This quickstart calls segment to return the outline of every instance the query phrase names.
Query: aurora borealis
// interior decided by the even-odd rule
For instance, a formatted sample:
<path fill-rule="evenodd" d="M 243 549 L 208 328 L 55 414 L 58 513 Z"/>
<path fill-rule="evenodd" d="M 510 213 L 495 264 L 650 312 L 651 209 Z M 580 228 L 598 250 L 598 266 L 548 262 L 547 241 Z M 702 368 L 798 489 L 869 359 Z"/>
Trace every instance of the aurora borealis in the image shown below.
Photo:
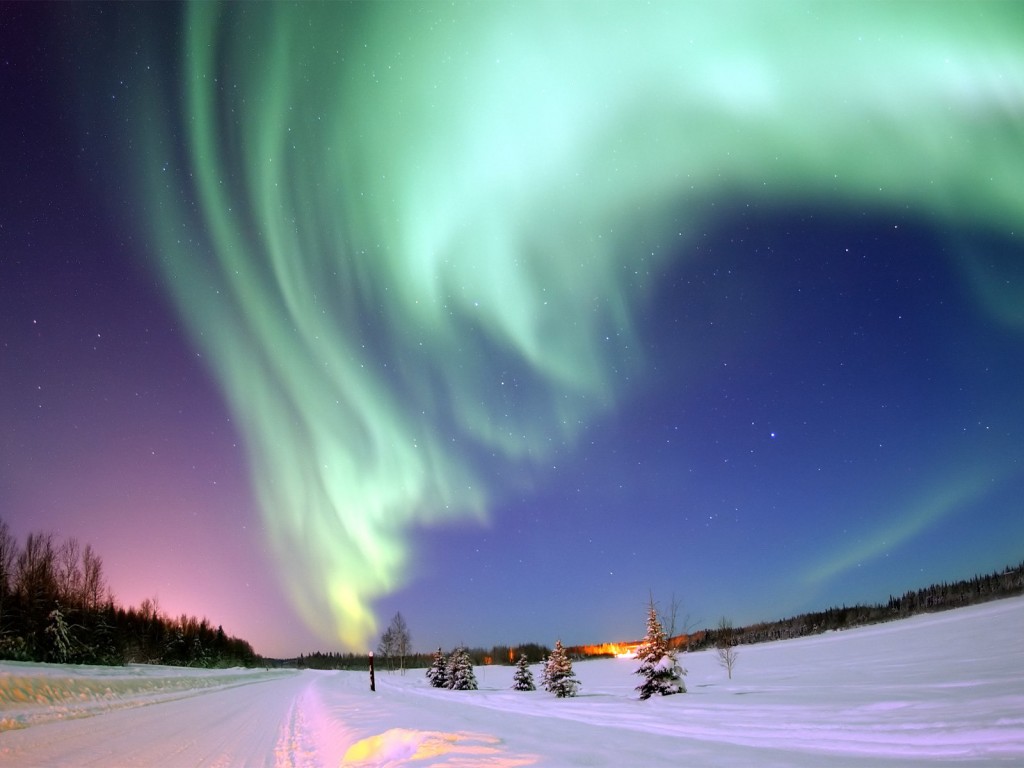
<path fill-rule="evenodd" d="M 76 166 L 37 173 L 30 116 L 4 117 L 5 140 L 23 192 L 5 191 L 5 298 L 17 278 L 37 287 L 38 305 L 4 304 L 5 355 L 19 362 L 1 413 L 17 428 L 3 444 L 3 514 L 28 529 L 40 520 L 88 539 L 94 523 L 60 499 L 62 481 L 41 492 L 42 472 L 80 473 L 24 449 L 69 437 L 33 410 L 52 353 L 65 371 L 99 364 L 70 349 L 36 350 L 29 325 L 41 310 L 72 326 L 81 307 L 47 297 L 46 287 L 75 248 L 97 253 L 94 283 L 150 274 L 175 308 L 146 305 L 147 324 L 186 326 L 165 376 L 160 357 L 124 350 L 104 371 L 152 365 L 148 387 L 185 386 L 202 403 L 183 425 L 164 415 L 190 452 L 235 478 L 228 499 L 207 497 L 206 536 L 223 541 L 240 514 L 263 538 L 236 557 L 273 566 L 291 606 L 323 646 L 372 647 L 381 615 L 401 608 L 421 645 L 628 637 L 649 591 L 680 596 L 698 621 L 767 619 L 832 602 L 883 599 L 891 592 L 996 568 L 1023 556 L 1024 266 L 1020 244 L 1024 169 L 1024 20 L 1011 3 L 651 3 L 430 3 L 121 5 L 16 11 L 55 56 L 12 55 L 5 66 L 24 95 L 35 81 L 9 68 L 33 56 L 63 117 L 59 134 Z M 84 196 L 109 225 L 64 233 L 39 257 L 30 248 L 41 212 L 28 205 L 61 174 L 62 211 Z M 236 431 L 244 462 L 226 436 L 205 439 L 212 413 Z M 161 466 L 160 493 L 173 498 L 174 473 Z M 109 484 L 141 482 L 106 468 Z"/>

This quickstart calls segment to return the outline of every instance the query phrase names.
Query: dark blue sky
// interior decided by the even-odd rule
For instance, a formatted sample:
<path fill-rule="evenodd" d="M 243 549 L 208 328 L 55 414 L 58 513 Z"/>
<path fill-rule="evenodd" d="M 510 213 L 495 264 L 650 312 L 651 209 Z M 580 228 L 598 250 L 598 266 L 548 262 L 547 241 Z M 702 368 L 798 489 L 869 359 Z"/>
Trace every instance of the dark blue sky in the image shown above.
<path fill-rule="evenodd" d="M 1024 208 L 988 182 L 1021 165 L 1020 93 L 990 88 L 1024 72 L 996 5 L 983 4 L 967 34 L 955 6 L 941 6 L 946 21 L 914 33 L 914 12 L 824 11 L 816 29 L 835 41 L 835 102 L 790 54 L 798 32 L 770 41 L 753 21 L 735 32 L 738 47 L 687 50 L 689 92 L 653 92 L 674 79 L 675 48 L 652 41 L 605 57 L 589 81 L 590 54 L 567 45 L 550 52 L 546 75 L 517 63 L 519 23 L 572 39 L 565 10 L 460 7 L 449 32 L 414 32 L 441 7 L 393 4 L 377 14 L 335 5 L 313 12 L 318 28 L 337 31 L 337 53 L 321 60 L 328 35 L 303 37 L 309 7 L 238 7 L 217 21 L 174 5 L 5 5 L 0 8 L 0 355 L 0 515 L 20 539 L 35 529 L 78 538 L 102 554 L 112 591 L 126 605 L 156 596 L 168 614 L 201 614 L 274 656 L 376 640 L 354 606 L 369 606 L 382 622 L 401 609 L 418 648 L 537 641 L 604 642 L 640 636 L 649 593 L 665 605 L 675 596 L 693 626 L 749 622 L 866 600 L 998 568 L 1024 557 L 1024 263 L 1019 228 Z M 893 81 L 865 73 L 856 39 L 870 29 Z M 574 33 L 599 49 L 615 3 Z M 268 176 L 258 152 L 281 145 L 287 172 Z M 652 33 L 643 14 L 608 38 Z M 286 41 L 293 54 L 276 81 L 274 42 Z M 716 30 L 714 13 L 663 10 Z M 938 69 L 953 62 L 961 79 L 951 96 Z M 217 23 L 219 52 L 192 33 Z M 438 50 L 457 61 L 432 81 Z M 271 41 L 259 56 L 232 39 Z M 494 110 L 484 96 L 503 89 L 513 95 Z M 757 89 L 776 77 L 777 107 Z M 298 110 L 313 128 L 286 129 Z M 930 138 L 940 127 L 951 135 L 941 149 Z M 928 120 L 962 110 L 948 127 Z"/>
<path fill-rule="evenodd" d="M 703 242 L 709 258 L 675 267 L 665 280 L 645 326 L 647 373 L 630 388 L 620 411 L 596 422 L 532 494 L 522 494 L 497 514 L 497 530 L 459 534 L 454 541 L 468 554 L 460 578 L 498 596 L 488 622 L 500 623 L 508 602 L 525 615 L 542 614 L 554 600 L 547 588 L 521 593 L 515 584 L 550 583 L 570 619 L 559 631 L 572 637 L 575 597 L 596 591 L 611 610 L 586 617 L 600 637 L 613 634 L 647 587 L 667 600 L 673 592 L 697 626 L 711 626 L 723 612 L 747 622 L 842 603 L 885 601 L 889 594 L 990 569 L 1015 560 L 1020 547 L 1020 333 L 993 325 L 943 251 L 941 232 L 920 222 L 880 215 L 848 216 L 808 206 L 800 210 L 731 216 Z M 430 535 L 429 549 L 439 561 L 454 537 L 448 532 Z"/>

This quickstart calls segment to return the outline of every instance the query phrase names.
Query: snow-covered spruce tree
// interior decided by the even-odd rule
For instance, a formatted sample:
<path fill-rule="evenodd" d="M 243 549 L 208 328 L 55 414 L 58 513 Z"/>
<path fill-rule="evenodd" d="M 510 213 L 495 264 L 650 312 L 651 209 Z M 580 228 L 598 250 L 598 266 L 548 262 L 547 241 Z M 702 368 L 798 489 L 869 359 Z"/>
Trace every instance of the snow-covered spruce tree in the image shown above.
<path fill-rule="evenodd" d="M 72 655 L 74 644 L 70 629 L 58 604 L 48 615 L 49 623 L 44 632 L 51 637 L 51 649 L 48 655 L 50 659 L 59 663 L 67 663 Z"/>
<path fill-rule="evenodd" d="M 656 694 L 667 695 L 687 692 L 682 678 L 685 672 L 677 663 L 676 651 L 670 647 L 652 598 L 649 605 L 646 636 L 636 651 L 636 656 L 642 665 L 635 672 L 644 678 L 643 683 L 636 688 L 642 701 Z"/>
<path fill-rule="evenodd" d="M 448 678 L 447 687 L 453 690 L 477 690 L 478 686 L 473 669 L 472 661 L 468 652 L 463 646 L 452 652 L 446 672 Z"/>
<path fill-rule="evenodd" d="M 525 654 L 521 654 L 517 664 L 514 680 L 513 689 L 519 691 L 534 691 L 536 688 L 532 673 L 529 667 L 527 658 Z"/>
<path fill-rule="evenodd" d="M 447 661 L 440 646 L 433 656 L 432 664 L 428 669 L 426 673 L 427 679 L 432 687 L 439 688 L 447 688 L 447 677 L 446 673 Z"/>
<path fill-rule="evenodd" d="M 548 659 L 545 671 L 545 686 L 547 691 L 553 693 L 560 698 L 575 696 L 580 684 L 576 677 L 570 660 L 559 639 Z"/>
<path fill-rule="evenodd" d="M 453 683 L 458 653 L 459 653 L 461 647 L 457 647 L 450 652 L 445 660 L 444 675 L 445 682 L 444 687 L 450 689 L 453 687 Z"/>

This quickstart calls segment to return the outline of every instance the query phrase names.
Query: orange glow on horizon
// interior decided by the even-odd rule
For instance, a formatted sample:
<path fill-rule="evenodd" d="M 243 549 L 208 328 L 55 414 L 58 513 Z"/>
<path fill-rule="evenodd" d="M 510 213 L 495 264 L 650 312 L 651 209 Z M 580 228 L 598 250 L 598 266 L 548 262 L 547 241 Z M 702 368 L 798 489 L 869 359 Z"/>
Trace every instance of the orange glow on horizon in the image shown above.
<path fill-rule="evenodd" d="M 640 640 L 624 642 L 595 644 L 575 646 L 568 649 L 571 654 L 578 656 L 611 656 L 619 658 L 634 658 L 637 650 L 641 644 Z M 669 638 L 669 646 L 675 649 L 685 650 L 691 639 L 699 640 L 703 633 L 699 632 L 693 635 L 681 634 Z"/>

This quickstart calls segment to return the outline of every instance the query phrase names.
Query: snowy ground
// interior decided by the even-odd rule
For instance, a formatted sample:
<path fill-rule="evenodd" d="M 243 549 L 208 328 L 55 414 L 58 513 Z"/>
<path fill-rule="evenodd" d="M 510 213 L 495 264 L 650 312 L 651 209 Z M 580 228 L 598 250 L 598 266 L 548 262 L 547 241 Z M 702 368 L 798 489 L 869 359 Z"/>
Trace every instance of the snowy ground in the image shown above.
<path fill-rule="evenodd" d="M 728 681 L 713 652 L 684 655 L 689 694 L 641 702 L 635 698 L 634 659 L 583 661 L 574 665 L 583 686 L 579 697 L 560 701 L 545 693 L 511 692 L 512 667 L 476 667 L 480 692 L 452 692 L 427 688 L 421 669 L 404 676 L 378 675 L 377 693 L 370 693 L 366 674 L 335 672 L 200 671 L 158 667 L 99 668 L 0 663 L 0 765 L 37 766 L 454 766 L 492 768 L 515 766 L 921 766 L 944 762 L 966 765 L 1024 765 L 1024 597 L 812 638 L 741 648 L 733 680 Z"/>

